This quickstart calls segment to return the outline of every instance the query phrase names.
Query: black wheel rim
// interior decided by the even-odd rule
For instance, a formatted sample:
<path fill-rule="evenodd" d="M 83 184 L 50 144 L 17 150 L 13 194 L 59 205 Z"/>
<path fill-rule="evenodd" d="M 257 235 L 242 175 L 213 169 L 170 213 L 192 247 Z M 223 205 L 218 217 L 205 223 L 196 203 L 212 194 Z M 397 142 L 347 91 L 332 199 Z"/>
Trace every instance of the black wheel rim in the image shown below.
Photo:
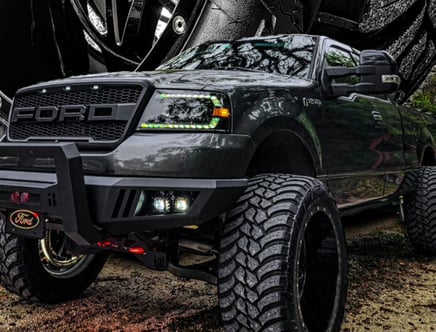
<path fill-rule="evenodd" d="M 105 58 L 109 59 L 108 64 L 117 68 L 122 67 L 133 69 L 142 62 L 142 68 L 151 69 L 158 65 L 165 58 L 172 55 L 178 51 L 200 15 L 203 4 L 207 1 L 201 0 L 194 1 L 182 0 L 153 0 L 149 1 L 139 0 L 70 0 L 87 36 L 88 43 L 94 46 L 94 51 L 101 51 Z"/>
<path fill-rule="evenodd" d="M 306 269 L 307 261 L 306 263 L 307 257 L 305 240 L 303 239 L 301 250 L 298 263 L 298 297 L 301 303 L 304 293 L 304 291 L 306 283 L 307 273 Z"/>
<path fill-rule="evenodd" d="M 338 231 L 331 217 L 322 209 L 318 209 L 310 218 L 300 231 L 298 240 L 300 244 L 297 249 L 296 254 L 298 258 L 294 264 L 295 274 L 295 286 L 294 291 L 296 295 L 295 301 L 298 302 L 298 309 L 302 324 L 301 329 L 311 331 L 323 331 L 330 330 L 335 321 L 338 314 L 341 291 L 345 291 L 342 287 L 345 276 L 345 272 L 342 263 L 342 258 L 343 254 L 339 239 Z"/>

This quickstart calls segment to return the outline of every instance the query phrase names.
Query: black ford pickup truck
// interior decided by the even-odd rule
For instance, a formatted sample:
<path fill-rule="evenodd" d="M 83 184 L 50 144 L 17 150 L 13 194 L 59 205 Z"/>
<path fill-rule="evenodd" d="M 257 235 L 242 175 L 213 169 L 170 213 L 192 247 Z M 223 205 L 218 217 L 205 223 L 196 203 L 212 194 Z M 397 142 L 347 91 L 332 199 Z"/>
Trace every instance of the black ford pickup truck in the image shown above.
<path fill-rule="evenodd" d="M 339 331 L 346 298 L 346 249 L 340 217 L 377 206 L 397 204 L 407 224 L 412 242 L 419 252 L 432 255 L 436 253 L 436 183 L 434 121 L 430 116 L 398 105 L 390 98 L 400 84 L 395 61 L 385 51 L 367 50 L 361 52 L 326 37 L 303 35 L 280 35 L 201 44 L 164 63 L 153 72 L 116 73 L 76 77 L 39 84 L 19 90 L 14 99 L 9 118 L 7 137 L 0 147 L 0 281 L 7 289 L 25 298 L 48 302 L 64 301 L 78 295 L 97 277 L 110 250 L 134 254 L 148 267 L 217 284 L 223 323 L 227 330 L 280 331 Z M 180 260 L 186 253 L 204 256 L 201 263 L 183 265 Z"/>

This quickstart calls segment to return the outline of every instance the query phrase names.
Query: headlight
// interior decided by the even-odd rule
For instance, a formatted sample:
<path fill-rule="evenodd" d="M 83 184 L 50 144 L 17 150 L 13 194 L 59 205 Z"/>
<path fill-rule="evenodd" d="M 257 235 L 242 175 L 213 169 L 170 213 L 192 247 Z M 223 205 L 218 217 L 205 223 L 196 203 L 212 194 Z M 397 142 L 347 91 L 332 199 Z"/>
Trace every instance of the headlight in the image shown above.
<path fill-rule="evenodd" d="M 230 127 L 230 111 L 226 97 L 220 94 L 214 93 L 187 91 L 156 91 L 149 102 L 139 123 L 138 130 L 186 130 L 190 131 L 194 130 L 209 131 L 228 131 Z"/>

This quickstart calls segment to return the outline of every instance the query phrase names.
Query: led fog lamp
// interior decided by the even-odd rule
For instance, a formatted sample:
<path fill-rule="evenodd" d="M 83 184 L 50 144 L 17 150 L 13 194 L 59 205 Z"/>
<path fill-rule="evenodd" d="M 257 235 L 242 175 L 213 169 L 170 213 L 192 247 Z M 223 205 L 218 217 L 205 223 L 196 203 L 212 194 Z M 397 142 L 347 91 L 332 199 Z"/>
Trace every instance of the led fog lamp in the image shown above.
<path fill-rule="evenodd" d="M 160 130 L 205 131 L 228 131 L 230 123 L 230 111 L 227 100 L 224 96 L 216 93 L 185 91 L 173 92 L 175 91 L 156 91 L 149 102 L 139 123 L 138 130 Z"/>
<path fill-rule="evenodd" d="M 162 197 L 154 197 L 152 201 L 154 210 L 159 213 L 168 213 L 170 210 L 170 202 L 168 198 Z"/>
<path fill-rule="evenodd" d="M 198 192 L 186 191 L 161 190 L 159 191 L 149 191 L 141 190 L 135 207 L 134 216 L 139 217 L 143 216 L 158 215 L 184 214 L 188 214 L 194 202 L 198 195 Z"/>
<path fill-rule="evenodd" d="M 181 213 L 185 213 L 189 210 L 190 202 L 189 198 L 185 197 L 177 197 L 175 198 L 174 209 L 175 207 L 175 212 Z"/>

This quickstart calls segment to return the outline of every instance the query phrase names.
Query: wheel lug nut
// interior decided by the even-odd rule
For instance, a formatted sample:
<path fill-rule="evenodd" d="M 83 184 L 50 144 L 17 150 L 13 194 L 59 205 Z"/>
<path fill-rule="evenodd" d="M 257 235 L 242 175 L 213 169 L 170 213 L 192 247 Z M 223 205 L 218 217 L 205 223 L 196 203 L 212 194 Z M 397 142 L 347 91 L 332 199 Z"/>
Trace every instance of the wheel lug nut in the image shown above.
<path fill-rule="evenodd" d="M 172 26 L 173 30 L 175 33 L 180 35 L 186 32 L 186 22 L 184 18 L 182 16 L 178 15 L 173 18 Z"/>

